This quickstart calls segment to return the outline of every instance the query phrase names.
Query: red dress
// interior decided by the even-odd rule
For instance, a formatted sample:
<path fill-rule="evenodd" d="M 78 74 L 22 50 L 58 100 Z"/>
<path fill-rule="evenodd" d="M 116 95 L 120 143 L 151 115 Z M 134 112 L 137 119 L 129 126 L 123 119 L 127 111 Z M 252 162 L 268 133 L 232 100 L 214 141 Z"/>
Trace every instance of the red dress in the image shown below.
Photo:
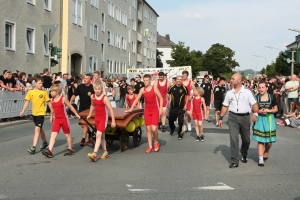
<path fill-rule="evenodd" d="M 162 86 L 160 85 L 160 81 L 157 82 L 157 87 L 161 94 L 163 99 L 163 106 L 161 107 L 166 107 L 167 105 L 167 100 L 168 84 L 166 79 L 165 84 L 166 85 Z"/>
<path fill-rule="evenodd" d="M 131 105 L 132 107 L 134 100 L 135 102 L 136 96 L 136 94 L 133 94 L 131 99 L 130 100 L 130 95 L 128 94 L 126 94 L 126 98 L 129 105 L 128 107 L 131 108 Z M 136 105 L 133 107 L 136 108 Z"/>
<path fill-rule="evenodd" d="M 201 102 L 202 97 L 201 97 L 198 99 L 194 98 L 191 100 L 193 105 L 193 110 L 192 115 L 194 116 L 192 116 L 194 120 L 201 121 L 202 121 L 202 117 L 203 119 L 202 114 L 203 116 L 202 111 L 202 100 Z"/>
<path fill-rule="evenodd" d="M 54 112 L 54 119 L 52 127 L 52 132 L 56 132 L 59 133 L 61 127 L 65 135 L 70 133 L 70 124 L 68 119 L 67 114 L 64 103 L 62 101 L 63 98 L 62 95 L 58 102 L 55 102 L 53 97 L 51 100 L 51 102 Z"/>
<path fill-rule="evenodd" d="M 149 92 L 144 87 L 144 92 L 143 94 L 145 99 L 145 103 L 144 116 L 146 126 L 148 126 L 152 125 L 156 126 L 158 125 L 159 115 L 159 104 L 157 100 L 157 97 L 154 91 L 154 87 L 153 85 Z"/>
<path fill-rule="evenodd" d="M 191 82 L 193 81 L 189 80 L 188 84 L 185 86 L 183 83 L 181 84 L 187 88 L 187 93 L 189 97 L 191 93 Z M 190 111 L 191 109 L 191 101 L 189 101 L 187 105 L 187 109 L 185 110 Z"/>
<path fill-rule="evenodd" d="M 101 99 L 99 100 L 97 100 L 95 94 L 93 94 L 92 97 L 93 102 L 95 109 L 95 124 L 97 131 L 101 132 L 102 133 L 104 132 L 107 125 L 108 117 L 108 111 L 106 106 L 104 102 L 104 97 L 107 95 L 103 95 Z"/>

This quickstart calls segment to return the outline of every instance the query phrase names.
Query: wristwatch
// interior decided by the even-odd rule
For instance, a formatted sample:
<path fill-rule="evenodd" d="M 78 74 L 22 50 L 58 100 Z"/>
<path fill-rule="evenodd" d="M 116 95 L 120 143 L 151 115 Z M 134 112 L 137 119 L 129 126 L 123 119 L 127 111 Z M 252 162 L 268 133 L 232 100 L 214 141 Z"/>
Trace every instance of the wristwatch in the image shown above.
<path fill-rule="evenodd" d="M 223 120 L 223 116 L 219 116 L 219 120 Z"/>

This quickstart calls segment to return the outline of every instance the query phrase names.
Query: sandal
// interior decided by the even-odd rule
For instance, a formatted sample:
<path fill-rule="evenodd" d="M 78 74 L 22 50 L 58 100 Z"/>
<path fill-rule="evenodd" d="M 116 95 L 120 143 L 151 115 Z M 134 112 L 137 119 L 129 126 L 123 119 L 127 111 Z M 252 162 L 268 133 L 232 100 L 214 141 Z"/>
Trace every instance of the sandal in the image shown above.
<path fill-rule="evenodd" d="M 150 147 L 149 147 L 146 149 L 146 153 L 150 153 L 154 150 Z"/>
<path fill-rule="evenodd" d="M 154 152 L 158 152 L 160 148 L 160 144 L 158 142 L 154 144 Z"/>

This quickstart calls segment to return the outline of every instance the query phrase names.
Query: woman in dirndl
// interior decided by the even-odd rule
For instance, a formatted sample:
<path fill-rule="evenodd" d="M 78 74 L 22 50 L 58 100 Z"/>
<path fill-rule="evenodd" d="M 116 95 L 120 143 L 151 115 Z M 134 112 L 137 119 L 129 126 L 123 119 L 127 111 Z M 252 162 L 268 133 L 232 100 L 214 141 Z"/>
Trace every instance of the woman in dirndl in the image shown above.
<path fill-rule="evenodd" d="M 267 93 L 267 83 L 265 82 L 260 82 L 258 86 L 257 103 L 258 101 L 259 108 L 257 121 L 255 123 L 253 129 L 253 134 L 252 139 L 258 142 L 258 146 L 257 148 L 259 159 L 258 166 L 264 167 L 264 161 L 268 159 L 268 154 L 273 142 L 276 142 L 276 122 L 274 117 L 274 113 L 277 113 L 278 109 L 276 101 L 276 97 L 272 94 Z"/>

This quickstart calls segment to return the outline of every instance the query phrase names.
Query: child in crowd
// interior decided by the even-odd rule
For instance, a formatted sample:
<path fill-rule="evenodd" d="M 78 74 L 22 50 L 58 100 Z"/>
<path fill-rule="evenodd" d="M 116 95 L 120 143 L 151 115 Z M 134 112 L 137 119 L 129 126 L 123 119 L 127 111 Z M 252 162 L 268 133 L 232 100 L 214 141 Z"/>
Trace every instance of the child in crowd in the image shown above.
<path fill-rule="evenodd" d="M 137 96 L 134 92 L 134 87 L 130 85 L 131 86 L 127 86 L 127 90 L 128 94 L 126 94 L 125 99 L 125 108 L 130 108 L 132 105 Z M 136 107 L 137 106 L 133 107 L 136 108 Z"/>
<path fill-rule="evenodd" d="M 98 81 L 93 84 L 93 86 L 95 94 L 91 95 L 91 104 L 89 114 L 87 117 L 88 120 L 90 118 L 95 108 L 95 114 L 94 112 L 95 120 L 95 125 L 97 130 L 96 135 L 96 142 L 94 148 L 94 152 L 87 155 L 92 161 L 97 162 L 97 153 L 99 149 L 101 143 L 103 151 L 104 151 L 101 157 L 99 158 L 104 159 L 109 157 L 109 155 L 106 148 L 105 133 L 104 132 L 106 128 L 108 119 L 108 116 L 107 107 L 109 111 L 111 118 L 111 127 L 113 128 L 116 126 L 114 114 L 110 101 L 106 96 L 103 91 L 103 83 Z"/>
<path fill-rule="evenodd" d="M 107 84 L 108 90 L 107 94 L 107 98 L 108 98 L 112 107 L 116 108 L 115 95 L 115 91 L 113 89 L 114 85 L 113 87 L 113 84 L 109 83 L 111 84 Z"/>
<path fill-rule="evenodd" d="M 74 155 L 74 151 L 72 149 L 72 139 L 70 135 L 70 125 L 65 107 L 66 105 L 73 112 L 78 119 L 80 118 L 76 111 L 73 107 L 68 100 L 68 99 L 63 96 L 62 95 L 62 87 L 59 85 L 54 85 L 50 87 L 51 97 L 52 95 L 51 104 L 53 109 L 50 116 L 50 122 L 53 123 L 52 128 L 52 130 L 50 142 L 47 151 L 41 153 L 47 157 L 52 158 L 52 152 L 55 142 L 57 136 L 61 128 L 62 128 L 63 131 L 66 137 L 68 145 L 68 149 L 66 153 L 63 155 Z"/>
<path fill-rule="evenodd" d="M 204 142 L 203 130 L 202 121 L 203 121 L 202 106 L 203 104 L 203 108 L 206 108 L 205 100 L 202 96 L 204 95 L 204 91 L 203 88 L 199 87 L 194 91 L 192 100 L 191 101 L 191 116 L 192 116 L 194 120 L 196 133 L 197 135 L 196 140 L 197 142 L 201 140 L 201 142 Z M 204 117 L 205 115 L 206 109 L 204 109 Z M 206 118 L 205 120 L 207 120 Z"/>
<path fill-rule="evenodd" d="M 32 90 L 28 90 L 28 92 L 25 98 L 26 101 L 20 114 L 21 117 L 23 117 L 24 113 L 28 106 L 30 101 L 32 101 L 32 111 L 33 119 L 35 126 L 35 132 L 32 145 L 28 150 L 29 153 L 34 154 L 36 151 L 36 146 L 40 136 L 43 142 L 43 143 L 40 147 L 41 150 L 44 150 L 48 145 L 45 134 L 42 127 L 44 122 L 44 118 L 46 114 L 46 111 L 45 100 L 52 111 L 52 107 L 50 103 L 50 99 L 46 91 L 42 89 L 43 85 L 43 79 L 40 75 L 35 78 L 35 88 Z"/>

